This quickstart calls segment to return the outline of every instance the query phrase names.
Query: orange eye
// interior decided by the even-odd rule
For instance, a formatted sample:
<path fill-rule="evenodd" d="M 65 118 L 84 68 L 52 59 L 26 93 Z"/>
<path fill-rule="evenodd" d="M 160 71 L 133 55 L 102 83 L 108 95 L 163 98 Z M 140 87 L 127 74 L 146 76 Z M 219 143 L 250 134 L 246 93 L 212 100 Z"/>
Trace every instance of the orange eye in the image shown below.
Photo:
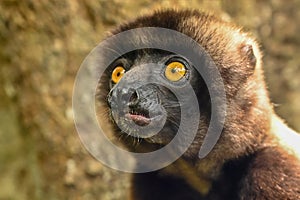
<path fill-rule="evenodd" d="M 165 70 L 165 77 L 169 80 L 173 82 L 179 81 L 186 73 L 186 69 L 184 64 L 180 62 L 175 61 L 168 64 Z"/>
<path fill-rule="evenodd" d="M 114 83 L 118 83 L 121 79 L 124 73 L 125 73 L 125 69 L 121 66 L 117 66 L 113 71 L 111 77 L 111 78 Z"/>

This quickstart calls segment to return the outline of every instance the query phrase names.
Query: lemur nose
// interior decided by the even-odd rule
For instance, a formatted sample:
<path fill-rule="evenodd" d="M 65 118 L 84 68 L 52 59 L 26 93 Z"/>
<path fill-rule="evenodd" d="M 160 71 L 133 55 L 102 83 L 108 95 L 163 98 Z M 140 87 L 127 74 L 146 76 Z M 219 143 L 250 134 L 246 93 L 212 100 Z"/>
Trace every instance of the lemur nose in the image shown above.
<path fill-rule="evenodd" d="M 113 102 L 111 101 L 116 101 L 116 103 L 120 103 L 123 105 L 128 104 L 132 105 L 137 103 L 139 99 L 139 96 L 137 90 L 132 88 L 121 88 L 123 89 L 116 88 L 116 90 L 113 90 L 109 93 L 108 98 L 108 103 L 110 104 Z"/>
<path fill-rule="evenodd" d="M 119 98 L 122 102 L 124 104 L 134 105 L 138 103 L 139 99 L 139 95 L 137 90 L 132 88 L 123 88 L 119 93 L 118 95 L 120 95 Z"/>
<path fill-rule="evenodd" d="M 139 100 L 139 96 L 137 91 L 135 90 L 134 90 L 129 99 L 129 103 L 132 105 L 137 104 Z"/>

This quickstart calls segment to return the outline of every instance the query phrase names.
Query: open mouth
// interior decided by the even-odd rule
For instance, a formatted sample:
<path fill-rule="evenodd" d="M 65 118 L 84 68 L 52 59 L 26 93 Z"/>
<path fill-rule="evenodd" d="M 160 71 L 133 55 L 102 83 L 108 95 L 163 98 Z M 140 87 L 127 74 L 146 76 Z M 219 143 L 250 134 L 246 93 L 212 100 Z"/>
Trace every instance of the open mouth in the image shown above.
<path fill-rule="evenodd" d="M 124 115 L 126 116 L 125 117 L 130 119 L 136 124 L 140 126 L 145 126 L 149 124 L 150 124 L 151 120 L 150 115 L 149 117 L 149 112 L 148 110 L 140 109 L 130 109 L 128 113 Z"/>

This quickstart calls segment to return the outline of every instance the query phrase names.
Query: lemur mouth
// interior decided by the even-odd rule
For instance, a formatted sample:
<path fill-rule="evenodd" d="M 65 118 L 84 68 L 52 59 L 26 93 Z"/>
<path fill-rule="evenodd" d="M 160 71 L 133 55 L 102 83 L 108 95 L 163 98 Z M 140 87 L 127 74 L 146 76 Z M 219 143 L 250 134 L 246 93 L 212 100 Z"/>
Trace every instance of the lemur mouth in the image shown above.
<path fill-rule="evenodd" d="M 150 116 L 149 115 L 149 111 L 144 109 L 130 109 L 128 113 L 124 115 L 126 116 L 124 117 L 126 117 L 130 119 L 136 124 L 140 126 L 145 126 L 149 124 L 150 124 L 151 120 Z"/>

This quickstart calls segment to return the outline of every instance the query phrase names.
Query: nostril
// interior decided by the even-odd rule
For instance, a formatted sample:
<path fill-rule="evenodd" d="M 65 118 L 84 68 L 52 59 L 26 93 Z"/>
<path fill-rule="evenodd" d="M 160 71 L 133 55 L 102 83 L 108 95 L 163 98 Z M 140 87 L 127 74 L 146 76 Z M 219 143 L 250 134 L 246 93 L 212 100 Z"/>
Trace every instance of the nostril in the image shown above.
<path fill-rule="evenodd" d="M 135 90 L 131 95 L 129 99 L 130 104 L 131 103 L 135 103 L 138 102 L 139 97 L 137 92 Z"/>
<path fill-rule="evenodd" d="M 139 96 L 136 90 L 132 88 L 123 88 L 119 93 L 117 90 L 117 95 L 118 99 L 122 105 L 132 104 L 136 104 L 138 102 Z"/>
<path fill-rule="evenodd" d="M 125 88 L 121 89 L 115 88 L 115 89 L 110 91 L 107 96 L 107 103 L 110 109 L 111 108 L 115 106 L 122 107 L 127 105 L 131 106 L 135 106 L 138 104 L 139 100 L 139 95 L 137 91 L 135 89 L 131 88 Z"/>

